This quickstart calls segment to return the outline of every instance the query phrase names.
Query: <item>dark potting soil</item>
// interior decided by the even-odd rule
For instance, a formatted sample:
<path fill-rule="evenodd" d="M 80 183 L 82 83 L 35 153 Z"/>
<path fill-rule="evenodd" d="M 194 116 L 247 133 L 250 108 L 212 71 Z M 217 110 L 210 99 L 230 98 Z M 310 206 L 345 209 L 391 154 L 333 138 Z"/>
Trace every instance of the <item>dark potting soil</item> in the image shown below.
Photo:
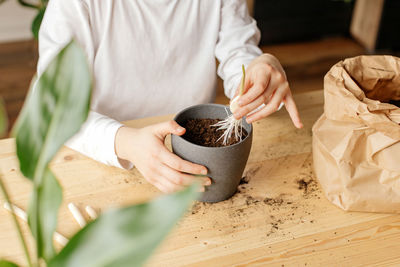
<path fill-rule="evenodd" d="M 218 130 L 218 127 L 212 126 L 220 121 L 217 119 L 190 119 L 185 122 L 181 126 L 185 128 L 187 132 L 183 136 L 184 139 L 195 144 L 208 147 L 220 147 L 232 145 L 237 143 L 241 140 L 236 140 L 234 134 L 230 137 L 226 145 L 223 145 L 223 138 L 217 141 L 221 136 L 223 134 L 223 130 Z M 242 139 L 246 137 L 248 133 L 247 133 L 245 129 L 242 129 Z"/>
<path fill-rule="evenodd" d="M 396 107 L 400 107 L 400 100 L 395 101 L 397 100 L 390 100 L 389 103 L 398 106 Z"/>

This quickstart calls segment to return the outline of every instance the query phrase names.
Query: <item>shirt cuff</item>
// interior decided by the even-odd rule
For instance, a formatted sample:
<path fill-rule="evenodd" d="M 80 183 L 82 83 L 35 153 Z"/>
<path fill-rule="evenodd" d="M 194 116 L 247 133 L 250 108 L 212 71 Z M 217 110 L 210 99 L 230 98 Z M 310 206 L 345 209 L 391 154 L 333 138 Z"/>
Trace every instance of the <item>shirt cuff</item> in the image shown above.
<path fill-rule="evenodd" d="M 105 151 L 106 155 L 112 155 L 106 160 L 106 164 L 128 170 L 133 168 L 134 165 L 129 161 L 128 160 L 124 160 L 120 158 L 116 155 L 115 144 L 115 138 L 118 130 L 124 125 L 116 121 L 110 126 L 110 127 L 107 132 L 105 138 L 107 144 L 105 144 L 106 148 L 107 151 Z"/>
<path fill-rule="evenodd" d="M 82 126 L 79 132 L 69 139 L 66 143 L 67 146 L 93 159 L 105 164 L 125 169 L 129 169 L 133 168 L 133 164 L 128 161 L 118 158 L 115 149 L 115 138 L 118 130 L 125 125 L 115 120 L 94 112 L 90 112 L 87 121 Z"/>

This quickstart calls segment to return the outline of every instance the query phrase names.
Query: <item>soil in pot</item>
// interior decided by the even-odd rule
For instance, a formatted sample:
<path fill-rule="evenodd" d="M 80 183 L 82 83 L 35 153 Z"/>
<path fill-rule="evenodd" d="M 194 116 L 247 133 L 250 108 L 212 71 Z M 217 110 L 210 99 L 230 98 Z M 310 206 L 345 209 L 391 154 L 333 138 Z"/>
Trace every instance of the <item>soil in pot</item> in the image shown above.
<path fill-rule="evenodd" d="M 400 100 L 390 100 L 389 103 L 398 106 L 396 107 L 400 107 Z"/>
<path fill-rule="evenodd" d="M 186 140 L 192 143 L 203 146 L 210 147 L 220 147 L 232 145 L 241 141 L 235 139 L 234 134 L 230 137 L 226 145 L 223 144 L 223 139 L 218 140 L 221 136 L 224 130 L 218 130 L 218 127 L 212 126 L 220 121 L 217 119 L 209 119 L 190 119 L 184 122 L 181 126 L 186 129 L 186 133 L 182 137 Z M 246 130 L 242 128 L 242 139 L 244 139 L 248 134 Z"/>

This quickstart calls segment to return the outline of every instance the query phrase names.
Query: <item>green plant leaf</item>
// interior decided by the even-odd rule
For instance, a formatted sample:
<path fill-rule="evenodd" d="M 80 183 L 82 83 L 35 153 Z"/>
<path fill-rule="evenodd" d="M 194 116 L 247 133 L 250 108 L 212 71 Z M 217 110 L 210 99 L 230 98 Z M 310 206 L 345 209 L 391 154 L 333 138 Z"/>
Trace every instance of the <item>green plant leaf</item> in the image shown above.
<path fill-rule="evenodd" d="M 121 267 L 126 266 L 141 266 L 184 213 L 190 203 L 197 197 L 198 184 L 195 184 L 180 192 L 171 195 L 163 196 L 151 202 L 114 210 L 105 213 L 96 220 L 89 224 L 74 236 L 59 254 L 49 263 L 48 267 L 78 266 L 93 267 L 117 266 Z"/>
<path fill-rule="evenodd" d="M 0 267 L 17 267 L 19 266 L 14 263 L 4 260 L 1 260 L 0 258 Z"/>
<path fill-rule="evenodd" d="M 38 13 L 32 22 L 31 29 L 31 30 L 33 34 L 35 39 L 37 40 L 38 38 L 40 26 L 43 19 L 44 15 L 46 9 L 45 8 L 41 8 L 38 12 Z"/>
<path fill-rule="evenodd" d="M 8 126 L 8 122 L 6 112 L 2 99 L 0 97 L 0 137 L 4 136 L 4 135 L 6 131 Z"/>
<path fill-rule="evenodd" d="M 38 258 L 43 258 L 47 260 L 54 256 L 54 251 L 52 238 L 56 225 L 58 210 L 62 198 L 61 189 L 55 178 L 48 169 L 48 164 L 65 141 L 78 131 L 82 123 L 86 120 L 89 110 L 92 84 L 91 77 L 85 55 L 75 42 L 73 41 L 66 45 L 52 61 L 38 80 L 33 82 L 30 90 L 13 132 L 16 137 L 16 149 L 21 171 L 25 176 L 33 181 L 33 191 L 28 214 L 30 228 L 36 240 Z"/>
<path fill-rule="evenodd" d="M 52 172 L 47 168 L 44 173 L 41 186 L 37 188 L 33 191 L 28 214 L 28 221 L 32 234 L 35 238 L 37 250 L 37 254 L 44 258 L 47 261 L 55 256 L 55 250 L 53 246 L 53 235 L 57 225 L 57 213 L 62 201 L 62 189 Z"/>
<path fill-rule="evenodd" d="M 40 7 L 40 6 L 38 3 L 37 5 L 27 2 L 24 0 L 17 0 L 19 4 L 25 7 L 33 8 L 35 9 L 39 9 Z"/>
<path fill-rule="evenodd" d="M 26 100 L 13 132 L 16 137 L 17 155 L 20 162 L 20 168 L 22 172 L 27 178 L 32 179 L 37 178 L 36 184 L 40 185 L 40 179 L 47 165 L 62 145 L 74 134 L 80 129 L 80 127 L 86 119 L 89 111 L 92 82 L 91 77 L 85 55 L 81 48 L 72 40 L 68 45 L 61 50 L 58 55 L 54 58 L 45 71 L 37 81 L 32 83 L 31 89 Z"/>
<path fill-rule="evenodd" d="M 243 64 L 242 67 L 242 77 L 239 91 L 239 95 L 242 96 L 244 92 L 245 82 L 246 77 L 245 76 L 245 68 Z"/>

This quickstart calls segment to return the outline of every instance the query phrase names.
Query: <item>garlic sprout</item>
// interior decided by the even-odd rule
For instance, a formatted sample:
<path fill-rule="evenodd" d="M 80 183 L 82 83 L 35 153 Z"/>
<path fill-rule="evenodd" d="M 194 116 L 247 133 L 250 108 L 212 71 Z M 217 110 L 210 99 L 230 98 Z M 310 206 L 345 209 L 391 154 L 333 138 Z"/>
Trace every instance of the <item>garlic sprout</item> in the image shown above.
<path fill-rule="evenodd" d="M 240 140 L 241 142 L 242 138 L 243 130 L 242 122 L 242 118 L 241 117 L 238 121 L 233 115 L 234 114 L 229 115 L 228 111 L 226 109 L 227 117 L 227 118 L 211 126 L 216 127 L 218 127 L 218 130 L 222 130 L 224 131 L 220 138 L 216 141 L 223 139 L 223 145 L 226 145 L 233 134 L 234 134 L 235 138 L 236 141 Z M 230 105 L 230 109 L 233 114 L 239 107 L 237 102 L 240 96 L 242 96 L 244 92 L 245 78 L 245 69 L 243 64 L 242 66 L 242 70 L 243 74 L 239 91 L 239 95 L 234 98 L 231 102 Z"/>

